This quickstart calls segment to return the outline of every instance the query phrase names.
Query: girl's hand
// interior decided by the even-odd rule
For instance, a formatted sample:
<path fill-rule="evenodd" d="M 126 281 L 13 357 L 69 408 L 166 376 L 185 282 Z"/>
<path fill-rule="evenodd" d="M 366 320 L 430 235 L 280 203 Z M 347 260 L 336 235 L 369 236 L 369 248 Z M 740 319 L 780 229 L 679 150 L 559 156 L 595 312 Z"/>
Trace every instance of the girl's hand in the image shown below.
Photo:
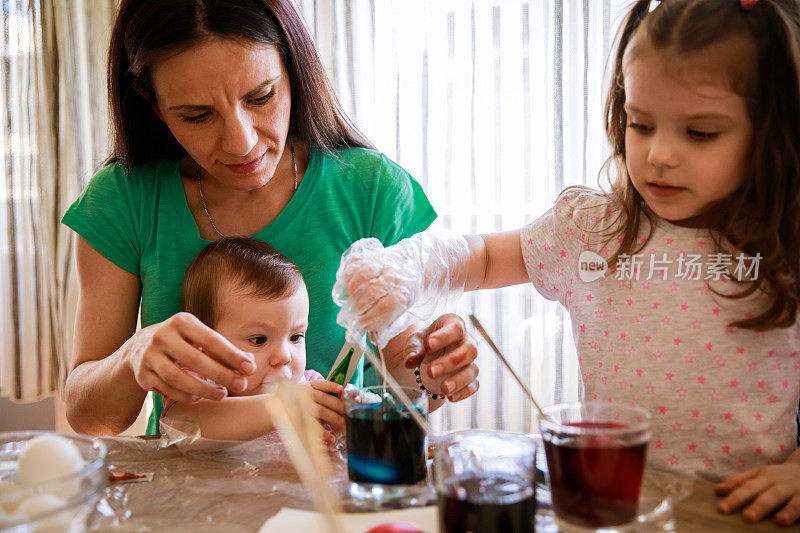
<path fill-rule="evenodd" d="M 757 522 L 774 510 L 779 509 L 775 516 L 777 522 L 788 527 L 800 517 L 800 459 L 791 458 L 782 464 L 765 466 L 728 476 L 715 487 L 718 495 L 726 495 L 718 504 L 718 509 L 723 513 L 730 513 L 746 505 L 742 513 L 744 520 L 748 522 Z"/>
<path fill-rule="evenodd" d="M 453 314 L 446 314 L 437 319 L 427 327 L 413 334 L 407 341 L 405 367 L 412 368 L 418 366 L 427 353 L 434 352 L 446 347 L 446 355 L 431 363 L 427 370 L 432 379 L 437 379 L 443 376 L 447 376 L 442 385 L 444 391 L 450 401 L 455 402 L 463 400 L 475 393 L 479 387 L 478 375 L 479 369 L 474 362 L 477 356 L 477 349 L 475 341 L 467 331 L 464 321 L 460 316 Z"/>
<path fill-rule="evenodd" d="M 314 399 L 315 410 L 312 414 L 322 425 L 324 429 L 323 434 L 323 440 L 328 444 L 332 443 L 337 435 L 345 433 L 344 403 L 340 396 L 345 389 L 340 385 L 332 382 L 321 380 L 307 382 L 313 401 Z"/>
<path fill-rule="evenodd" d="M 361 244 L 360 248 L 343 256 L 334 292 L 338 291 L 342 296 L 338 302 L 349 313 L 353 325 L 365 331 L 380 331 L 388 327 L 413 304 L 415 293 L 415 280 L 406 279 L 393 268 L 382 247 L 374 238 Z"/>
<path fill-rule="evenodd" d="M 152 325 L 139 331 L 130 341 L 130 347 L 126 352 L 126 362 L 142 390 L 151 390 L 161 393 L 178 402 L 193 403 L 200 399 L 219 400 L 227 396 L 227 389 L 237 392 L 244 391 L 247 385 L 246 376 L 252 374 L 255 369 L 253 356 L 236 348 L 229 341 L 189 313 L 180 312 L 160 323 Z M 204 381 L 189 374 L 183 370 L 188 369 L 211 381 Z"/>

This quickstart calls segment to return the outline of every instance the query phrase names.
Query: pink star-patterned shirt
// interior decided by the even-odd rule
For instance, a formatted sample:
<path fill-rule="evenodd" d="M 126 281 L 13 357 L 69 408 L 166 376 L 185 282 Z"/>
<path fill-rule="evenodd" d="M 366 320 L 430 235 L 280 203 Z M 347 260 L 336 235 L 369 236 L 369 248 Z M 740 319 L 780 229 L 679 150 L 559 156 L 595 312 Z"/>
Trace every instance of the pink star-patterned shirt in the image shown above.
<path fill-rule="evenodd" d="M 649 224 L 644 221 L 637 243 L 645 247 L 626 255 L 602 275 L 602 259 L 612 258 L 618 239 L 608 244 L 607 229 L 617 215 L 612 203 L 597 192 L 566 192 L 546 214 L 521 230 L 522 253 L 530 280 L 539 293 L 564 305 L 570 314 L 586 399 L 631 404 L 646 408 L 652 415 L 652 438 L 648 451 L 649 464 L 715 480 L 733 473 L 771 463 L 781 463 L 796 449 L 796 420 L 800 388 L 800 337 L 797 322 L 793 327 L 760 332 L 728 326 L 732 322 L 754 316 L 765 308 L 763 293 L 735 300 L 714 293 L 730 294 L 747 286 L 722 274 L 726 271 L 746 280 L 756 276 L 757 259 L 749 259 L 724 241 L 719 253 L 708 230 L 680 227 L 659 219 L 649 240 Z"/>

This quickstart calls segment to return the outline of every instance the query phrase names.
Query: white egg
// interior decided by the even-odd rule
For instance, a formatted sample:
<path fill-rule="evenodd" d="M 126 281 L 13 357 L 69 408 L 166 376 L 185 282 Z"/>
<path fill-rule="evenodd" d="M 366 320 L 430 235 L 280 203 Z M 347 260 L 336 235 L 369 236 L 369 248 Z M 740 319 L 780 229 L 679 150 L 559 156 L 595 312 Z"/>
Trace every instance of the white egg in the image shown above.
<path fill-rule="evenodd" d="M 26 515 L 30 519 L 40 516 L 56 509 L 65 507 L 68 503 L 65 499 L 50 493 L 43 493 L 34 495 L 24 500 L 17 508 L 17 513 Z M 35 522 L 32 526 L 31 530 L 37 533 L 68 533 L 70 530 L 70 520 L 69 512 L 65 511 Z"/>
<path fill-rule="evenodd" d="M 0 496 L 16 492 L 22 488 L 20 485 L 4 480 L 0 480 Z M 17 500 L 10 500 L 0 505 L 0 516 L 3 516 L 3 513 L 10 513 L 14 512 L 17 506 L 18 502 Z"/>
<path fill-rule="evenodd" d="M 58 435 L 43 435 L 30 440 L 18 461 L 17 479 L 22 485 L 30 486 L 46 482 L 82 470 L 84 463 L 80 451 L 71 441 Z"/>

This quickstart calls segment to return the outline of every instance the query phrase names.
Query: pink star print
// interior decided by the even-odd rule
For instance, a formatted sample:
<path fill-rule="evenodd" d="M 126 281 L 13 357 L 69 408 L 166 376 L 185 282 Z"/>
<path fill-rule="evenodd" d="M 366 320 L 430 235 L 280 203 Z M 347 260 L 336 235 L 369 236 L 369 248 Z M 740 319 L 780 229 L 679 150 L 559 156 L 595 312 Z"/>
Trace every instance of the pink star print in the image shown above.
<path fill-rule="evenodd" d="M 705 384 L 706 380 L 706 378 L 702 375 L 697 378 L 697 382 L 702 385 Z"/>
<path fill-rule="evenodd" d="M 532 245 L 533 244 L 533 240 L 530 238 L 527 239 L 527 244 L 530 245 Z"/>
<path fill-rule="evenodd" d="M 663 442 L 659 440 L 657 440 L 654 444 L 657 449 L 661 449 L 663 446 Z"/>
<path fill-rule="evenodd" d="M 695 409 L 691 410 L 691 416 L 694 418 L 698 418 L 699 416 L 699 410 Z"/>
<path fill-rule="evenodd" d="M 679 463 L 679 459 L 676 455 L 672 454 L 669 458 L 668 460 L 671 465 L 676 465 Z"/>
<path fill-rule="evenodd" d="M 646 393 L 650 395 L 654 394 L 655 388 L 653 384 L 652 383 L 648 383 L 648 384 L 645 388 Z"/>
<path fill-rule="evenodd" d="M 688 446 L 688 449 L 693 452 L 695 451 L 697 447 L 695 443 L 694 442 L 690 442 Z"/>
<path fill-rule="evenodd" d="M 727 420 L 732 420 L 732 414 L 731 412 L 727 412 L 724 414 L 724 418 Z"/>
<path fill-rule="evenodd" d="M 593 296 L 591 294 L 587 294 L 586 296 L 586 300 L 590 302 L 592 301 Z"/>
<path fill-rule="evenodd" d="M 682 311 L 687 311 L 688 309 L 688 305 L 684 303 L 680 306 Z"/>
<path fill-rule="evenodd" d="M 712 350 L 713 346 L 713 343 L 709 342 L 708 341 L 705 345 L 706 350 Z"/>
<path fill-rule="evenodd" d="M 726 445 L 722 446 L 722 448 L 723 454 L 730 454 L 730 446 Z"/>
<path fill-rule="evenodd" d="M 540 262 L 538 266 L 540 270 L 544 269 L 545 265 L 544 264 Z"/>
<path fill-rule="evenodd" d="M 560 253 L 560 257 L 563 258 L 567 256 L 566 251 L 562 249 Z"/>
<path fill-rule="evenodd" d="M 711 401 L 718 401 L 720 398 L 720 393 L 719 393 L 715 390 L 713 390 L 710 394 L 709 392 L 709 397 Z"/>
<path fill-rule="evenodd" d="M 671 381 L 674 375 L 673 373 L 669 372 L 665 374 L 666 379 Z"/>
<path fill-rule="evenodd" d="M 681 343 L 682 342 L 680 338 L 675 338 L 673 341 L 673 342 L 675 346 L 679 346 Z"/>

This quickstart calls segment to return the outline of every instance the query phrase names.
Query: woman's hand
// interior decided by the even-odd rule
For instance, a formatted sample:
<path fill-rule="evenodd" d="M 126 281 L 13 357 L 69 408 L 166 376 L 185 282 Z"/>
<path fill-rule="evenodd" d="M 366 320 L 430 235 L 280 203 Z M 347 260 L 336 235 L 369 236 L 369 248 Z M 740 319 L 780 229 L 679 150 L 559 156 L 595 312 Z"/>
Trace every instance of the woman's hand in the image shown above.
<path fill-rule="evenodd" d="M 314 401 L 315 411 L 311 415 L 322 424 L 323 430 L 323 441 L 327 444 L 332 443 L 337 435 L 344 434 L 345 430 L 344 409 L 344 403 L 341 397 L 344 389 L 341 385 L 329 381 L 319 380 L 307 382 L 310 389 L 312 400 Z"/>
<path fill-rule="evenodd" d="M 252 354 L 241 351 L 221 335 L 204 324 L 192 314 L 181 312 L 160 323 L 145 328 L 134 335 L 126 352 L 126 361 L 140 387 L 144 390 L 152 390 L 168 396 L 178 402 L 193 403 L 200 399 L 219 400 L 227 396 L 227 389 L 239 393 L 247 387 L 246 376 L 252 374 L 255 369 L 255 363 Z M 211 381 L 205 381 L 188 374 L 184 369 L 190 370 Z"/>
<path fill-rule="evenodd" d="M 427 327 L 411 335 L 407 341 L 405 365 L 408 369 L 416 367 L 428 353 L 447 348 L 446 355 L 432 362 L 428 368 L 428 373 L 433 380 L 446 376 L 442 384 L 443 390 L 449 400 L 453 402 L 464 400 L 476 392 L 479 387 L 478 375 L 479 369 L 474 362 L 477 356 L 477 349 L 475 341 L 467 331 L 464 320 L 456 314 L 446 314 L 437 319 Z"/>
<path fill-rule="evenodd" d="M 796 452 L 784 464 L 764 466 L 729 476 L 715 486 L 717 494 L 726 496 L 718 504 L 719 511 L 727 514 L 746 506 L 741 514 L 746 522 L 757 522 L 774 510 L 778 510 L 775 516 L 777 522 L 788 527 L 800 517 L 800 458 Z"/>

